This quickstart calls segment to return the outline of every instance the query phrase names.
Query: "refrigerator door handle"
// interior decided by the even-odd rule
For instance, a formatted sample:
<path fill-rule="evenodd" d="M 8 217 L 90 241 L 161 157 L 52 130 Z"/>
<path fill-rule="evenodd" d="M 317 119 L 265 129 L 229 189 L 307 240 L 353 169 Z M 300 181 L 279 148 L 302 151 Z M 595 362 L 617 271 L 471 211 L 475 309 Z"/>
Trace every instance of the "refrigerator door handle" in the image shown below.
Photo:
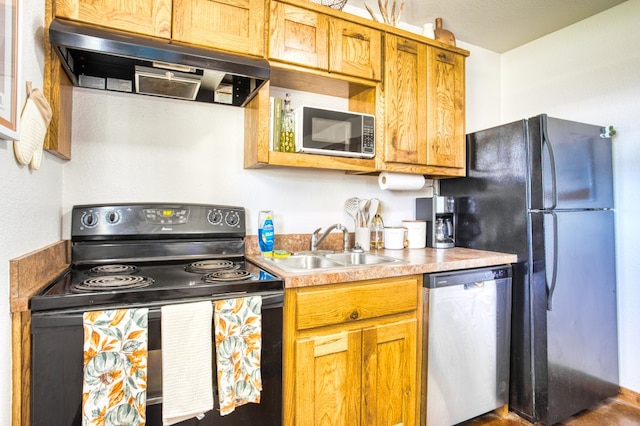
<path fill-rule="evenodd" d="M 552 304 L 553 294 L 555 290 L 556 286 L 557 278 L 558 254 L 558 233 L 557 216 L 555 212 L 546 213 L 550 215 L 552 219 L 553 233 L 553 264 L 551 270 L 552 271 L 551 282 L 549 283 L 545 274 L 546 285 L 547 289 L 547 310 L 550 311 L 552 310 Z"/>
<path fill-rule="evenodd" d="M 547 125 L 546 120 L 541 120 L 542 142 L 543 148 L 546 146 L 549 156 L 551 170 L 552 198 L 552 204 L 548 207 L 543 207 L 546 209 L 555 209 L 557 205 L 558 198 L 557 191 L 557 180 L 555 160 L 553 148 L 548 136 Z"/>

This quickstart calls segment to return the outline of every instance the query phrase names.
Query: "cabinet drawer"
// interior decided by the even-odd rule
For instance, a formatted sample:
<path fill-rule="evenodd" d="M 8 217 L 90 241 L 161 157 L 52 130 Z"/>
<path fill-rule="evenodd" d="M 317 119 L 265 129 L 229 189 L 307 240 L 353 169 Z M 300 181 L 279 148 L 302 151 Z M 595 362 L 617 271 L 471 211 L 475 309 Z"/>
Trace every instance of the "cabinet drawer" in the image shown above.
<path fill-rule="evenodd" d="M 296 329 L 302 330 L 311 328 L 345 323 L 416 310 L 418 305 L 419 277 L 410 276 L 398 279 L 377 281 L 364 284 L 347 284 L 336 286 L 324 286 L 320 288 L 314 288 L 300 289 L 296 294 Z"/>

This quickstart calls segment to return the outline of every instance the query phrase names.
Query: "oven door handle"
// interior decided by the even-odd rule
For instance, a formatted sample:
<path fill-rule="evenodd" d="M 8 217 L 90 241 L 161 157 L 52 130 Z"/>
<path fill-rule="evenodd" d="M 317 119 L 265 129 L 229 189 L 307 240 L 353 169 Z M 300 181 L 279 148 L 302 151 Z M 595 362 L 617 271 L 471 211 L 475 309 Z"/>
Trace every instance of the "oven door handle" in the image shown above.
<path fill-rule="evenodd" d="M 161 317 L 161 307 L 164 306 L 182 303 L 192 303 L 204 301 L 208 301 L 223 300 L 232 298 L 252 296 L 261 296 L 263 300 L 262 309 L 283 308 L 284 295 L 284 291 L 280 290 L 267 291 L 251 293 L 241 292 L 228 293 L 199 298 L 147 303 L 146 304 L 105 306 L 99 307 L 88 307 L 80 309 L 53 311 L 32 312 L 32 333 L 37 333 L 41 330 L 52 327 L 61 327 L 82 325 L 82 321 L 83 313 L 87 311 L 106 309 L 149 308 L 149 319 L 157 319 Z"/>

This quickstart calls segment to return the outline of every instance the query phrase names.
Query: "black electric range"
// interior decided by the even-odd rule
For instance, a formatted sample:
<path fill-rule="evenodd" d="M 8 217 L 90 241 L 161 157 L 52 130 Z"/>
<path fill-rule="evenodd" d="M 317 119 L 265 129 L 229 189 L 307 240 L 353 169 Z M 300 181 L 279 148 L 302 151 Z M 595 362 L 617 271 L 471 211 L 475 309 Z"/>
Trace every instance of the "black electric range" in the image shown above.
<path fill-rule="evenodd" d="M 244 208 L 217 205 L 171 204 L 148 203 L 144 204 L 119 204 L 74 206 L 71 217 L 72 266 L 62 276 L 29 301 L 32 312 L 76 308 L 94 308 L 103 306 L 160 302 L 178 302 L 182 300 L 283 289 L 283 280 L 244 260 L 245 212 Z"/>
<path fill-rule="evenodd" d="M 216 404 L 202 419 L 194 418 L 181 422 L 179 426 L 280 426 L 282 417 L 282 340 L 284 295 L 283 280 L 244 260 L 245 212 L 244 208 L 215 205 L 170 204 L 147 203 L 75 206 L 71 214 L 71 267 L 58 279 L 30 300 L 32 345 L 31 356 L 31 417 L 33 425 L 81 425 L 83 397 L 84 334 L 83 317 L 84 312 L 125 308 L 146 308 L 148 312 L 147 367 L 147 387 L 145 401 L 146 425 L 162 426 L 163 387 L 162 372 L 162 307 L 173 304 L 253 296 L 261 297 L 262 387 L 260 404 L 245 404 L 229 415 L 221 416 Z M 214 396 L 219 392 L 214 379 Z M 212 356 L 215 366 L 215 352 Z"/>

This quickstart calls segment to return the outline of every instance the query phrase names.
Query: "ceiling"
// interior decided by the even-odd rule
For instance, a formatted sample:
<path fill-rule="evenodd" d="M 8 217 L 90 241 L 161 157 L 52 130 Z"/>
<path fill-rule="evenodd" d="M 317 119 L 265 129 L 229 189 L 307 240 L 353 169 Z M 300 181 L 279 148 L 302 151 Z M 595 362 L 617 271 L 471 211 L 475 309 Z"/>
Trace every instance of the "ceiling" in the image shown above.
<path fill-rule="evenodd" d="M 627 0 L 405 0 L 404 8 L 400 17 L 400 21 L 419 27 L 428 22 L 434 22 L 436 17 L 442 17 L 444 28 L 452 32 L 458 40 L 496 52 L 503 53 L 601 12 Z M 379 11 L 378 0 L 348 0 L 348 5 L 365 9 L 364 2 L 375 12 Z M 387 0 L 389 10 L 394 0 Z M 403 0 L 396 0 L 398 5 Z"/>

